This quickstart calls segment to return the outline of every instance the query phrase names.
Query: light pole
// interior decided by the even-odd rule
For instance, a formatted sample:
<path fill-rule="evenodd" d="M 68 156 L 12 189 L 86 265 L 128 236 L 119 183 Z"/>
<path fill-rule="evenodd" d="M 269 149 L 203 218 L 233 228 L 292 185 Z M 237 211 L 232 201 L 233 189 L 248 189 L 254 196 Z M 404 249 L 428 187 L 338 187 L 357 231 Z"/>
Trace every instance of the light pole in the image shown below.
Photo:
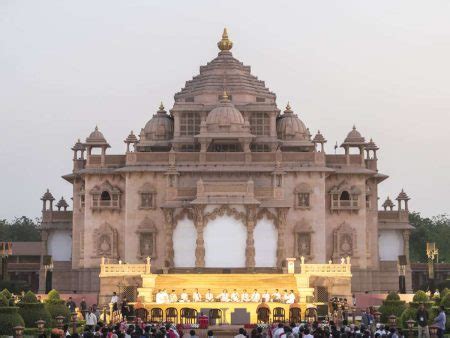
<path fill-rule="evenodd" d="M 428 269 L 429 289 L 430 291 L 434 292 L 434 277 L 435 279 L 434 270 L 434 260 L 437 255 L 438 255 L 439 251 L 434 242 L 427 242 L 426 245 L 426 252 L 428 260 Z"/>
<path fill-rule="evenodd" d="M 1 275 L 1 280 L 5 281 L 9 279 L 7 264 L 8 266 L 8 257 L 12 255 L 12 242 L 0 242 L 0 256 L 1 260 L 0 261 L 1 267 L 0 271 Z"/>
<path fill-rule="evenodd" d="M 39 334 L 43 334 L 45 329 L 45 321 L 43 320 L 40 320 L 36 321 L 38 332 Z"/>

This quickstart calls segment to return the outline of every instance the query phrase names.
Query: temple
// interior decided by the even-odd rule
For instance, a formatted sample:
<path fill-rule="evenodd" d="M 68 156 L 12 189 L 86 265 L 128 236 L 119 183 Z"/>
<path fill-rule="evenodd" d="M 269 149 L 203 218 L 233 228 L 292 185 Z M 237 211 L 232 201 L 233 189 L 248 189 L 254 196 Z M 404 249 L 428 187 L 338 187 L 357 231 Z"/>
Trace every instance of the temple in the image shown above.
<path fill-rule="evenodd" d="M 377 147 L 371 138 L 368 142 L 353 125 L 341 145 L 343 152 L 330 154 L 325 151 L 326 137 L 319 131 L 313 136 L 303 121 L 306 116 L 297 114 L 289 104 L 279 110 L 274 93 L 267 88 L 264 81 L 251 74 L 251 69 L 235 58 L 231 51 L 233 45 L 225 29 L 218 45 L 219 53 L 175 94 L 173 107 L 168 110 L 162 105 L 138 133 L 131 132 L 125 139 L 124 154 L 109 154 L 109 143 L 98 127 L 82 143 L 79 139 L 73 147 L 73 171 L 62 177 L 73 185 L 73 210 L 69 212 L 67 202 L 62 198 L 54 207 L 54 198 L 48 190 L 43 197 L 42 236 L 44 253 L 40 283 L 41 292 L 50 285 L 61 291 L 98 292 L 107 296 L 116 288 L 127 288 L 143 294 L 146 282 L 179 289 L 184 285 L 195 287 L 194 282 L 203 276 L 217 288 L 239 274 L 240 286 L 262 278 L 275 288 L 281 280 L 300 293 L 301 276 L 308 275 L 308 283 L 302 286 L 313 290 L 310 294 L 319 301 L 345 291 L 334 289 L 338 279 L 327 277 L 340 275 L 352 281 L 345 294 L 374 290 L 385 291 L 398 289 L 398 258 L 403 256 L 407 290 L 411 289 L 409 250 L 408 195 L 402 190 L 396 199 L 397 207 L 389 197 L 378 211 L 378 184 L 389 178 L 378 170 Z M 117 279 L 102 291 L 99 275 Z M 278 277 L 292 271 L 292 279 Z M 320 274 L 328 269 L 332 275 Z"/>

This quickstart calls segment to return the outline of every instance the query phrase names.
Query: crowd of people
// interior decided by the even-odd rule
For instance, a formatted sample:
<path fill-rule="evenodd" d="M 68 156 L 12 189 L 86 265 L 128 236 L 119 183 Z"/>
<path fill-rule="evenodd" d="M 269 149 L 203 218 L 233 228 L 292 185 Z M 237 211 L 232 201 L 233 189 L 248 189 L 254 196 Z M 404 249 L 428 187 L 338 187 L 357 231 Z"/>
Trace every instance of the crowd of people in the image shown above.
<path fill-rule="evenodd" d="M 220 293 L 216 295 L 213 294 L 209 288 L 203 296 L 196 288 L 190 296 L 186 289 L 182 289 L 181 293 L 177 294 L 176 290 L 172 290 L 170 293 L 165 289 L 159 289 L 155 297 L 155 302 L 159 304 L 173 303 L 200 302 L 254 302 L 258 303 L 264 300 L 267 302 L 276 302 L 290 304 L 295 303 L 295 294 L 293 290 L 280 292 L 277 288 L 270 294 L 267 289 L 261 294 L 256 288 L 250 293 L 245 289 L 240 292 L 235 288 L 230 294 L 226 288 Z M 114 303 L 113 298 L 110 302 Z"/>

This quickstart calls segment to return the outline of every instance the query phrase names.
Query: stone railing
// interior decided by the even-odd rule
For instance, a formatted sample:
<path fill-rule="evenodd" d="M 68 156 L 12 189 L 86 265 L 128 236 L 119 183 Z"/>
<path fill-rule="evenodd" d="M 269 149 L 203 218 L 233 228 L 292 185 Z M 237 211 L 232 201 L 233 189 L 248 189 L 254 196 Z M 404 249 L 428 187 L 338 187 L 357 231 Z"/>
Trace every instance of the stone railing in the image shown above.
<path fill-rule="evenodd" d="M 341 264 L 335 264 L 331 263 L 331 261 L 327 264 L 304 264 L 304 259 L 302 256 L 300 265 L 301 269 L 301 274 L 305 274 L 317 276 L 328 276 L 328 277 L 332 276 L 351 277 L 351 270 L 350 257 L 345 258 L 341 258 Z"/>
<path fill-rule="evenodd" d="M 146 259 L 146 263 L 140 264 L 127 264 L 120 261 L 117 263 L 106 263 L 103 256 L 101 260 L 100 271 L 100 277 L 130 276 L 135 275 L 150 274 L 151 268 L 150 258 L 148 256 Z"/>

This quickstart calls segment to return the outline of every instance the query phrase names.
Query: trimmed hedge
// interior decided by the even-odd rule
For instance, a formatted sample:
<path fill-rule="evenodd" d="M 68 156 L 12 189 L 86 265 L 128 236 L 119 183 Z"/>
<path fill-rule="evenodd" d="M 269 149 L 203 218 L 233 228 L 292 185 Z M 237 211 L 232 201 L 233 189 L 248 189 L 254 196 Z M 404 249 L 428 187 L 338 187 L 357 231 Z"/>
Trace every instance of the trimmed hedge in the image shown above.
<path fill-rule="evenodd" d="M 445 307 L 444 308 L 446 309 L 450 308 L 450 293 L 447 292 L 445 296 L 441 299 L 440 305 Z"/>
<path fill-rule="evenodd" d="M 48 295 L 48 297 L 45 301 L 45 307 L 48 311 L 53 319 L 52 324 L 56 325 L 56 320 L 54 319 L 58 316 L 64 316 L 65 318 L 64 322 L 68 323 L 70 318 L 70 312 L 68 308 L 65 304 L 64 300 L 60 299 L 59 293 L 55 290 L 51 290 Z"/>
<path fill-rule="evenodd" d="M 425 303 L 429 301 L 429 297 L 428 296 L 424 291 L 420 290 L 416 292 L 413 298 L 413 302 L 418 303 L 424 302 Z"/>
<path fill-rule="evenodd" d="M 9 306 L 9 301 L 3 292 L 0 296 L 0 335 L 13 335 L 14 333 L 13 327 L 21 325 L 21 326 L 25 326 L 24 321 L 18 312 L 18 307 Z"/>
<path fill-rule="evenodd" d="M 390 315 L 394 314 L 397 318 L 401 316 L 406 307 L 405 301 L 401 301 L 399 295 L 395 292 L 390 292 L 379 308 L 378 310 L 381 314 L 381 322 L 386 323 L 388 322 L 388 319 Z"/>
<path fill-rule="evenodd" d="M 407 329 L 408 327 L 407 323 L 406 323 L 410 318 L 414 320 L 416 320 L 417 308 L 413 307 L 407 307 L 403 312 L 399 318 L 398 323 L 402 328 Z M 429 311 L 429 315 L 430 317 L 432 316 L 431 311 Z"/>
<path fill-rule="evenodd" d="M 26 327 L 36 327 L 36 321 L 40 320 L 44 320 L 46 323 L 46 325 L 51 325 L 52 318 L 48 310 L 43 303 L 38 302 L 36 297 L 32 291 L 28 291 L 24 296 L 19 304 L 19 313 L 24 320 Z"/>

